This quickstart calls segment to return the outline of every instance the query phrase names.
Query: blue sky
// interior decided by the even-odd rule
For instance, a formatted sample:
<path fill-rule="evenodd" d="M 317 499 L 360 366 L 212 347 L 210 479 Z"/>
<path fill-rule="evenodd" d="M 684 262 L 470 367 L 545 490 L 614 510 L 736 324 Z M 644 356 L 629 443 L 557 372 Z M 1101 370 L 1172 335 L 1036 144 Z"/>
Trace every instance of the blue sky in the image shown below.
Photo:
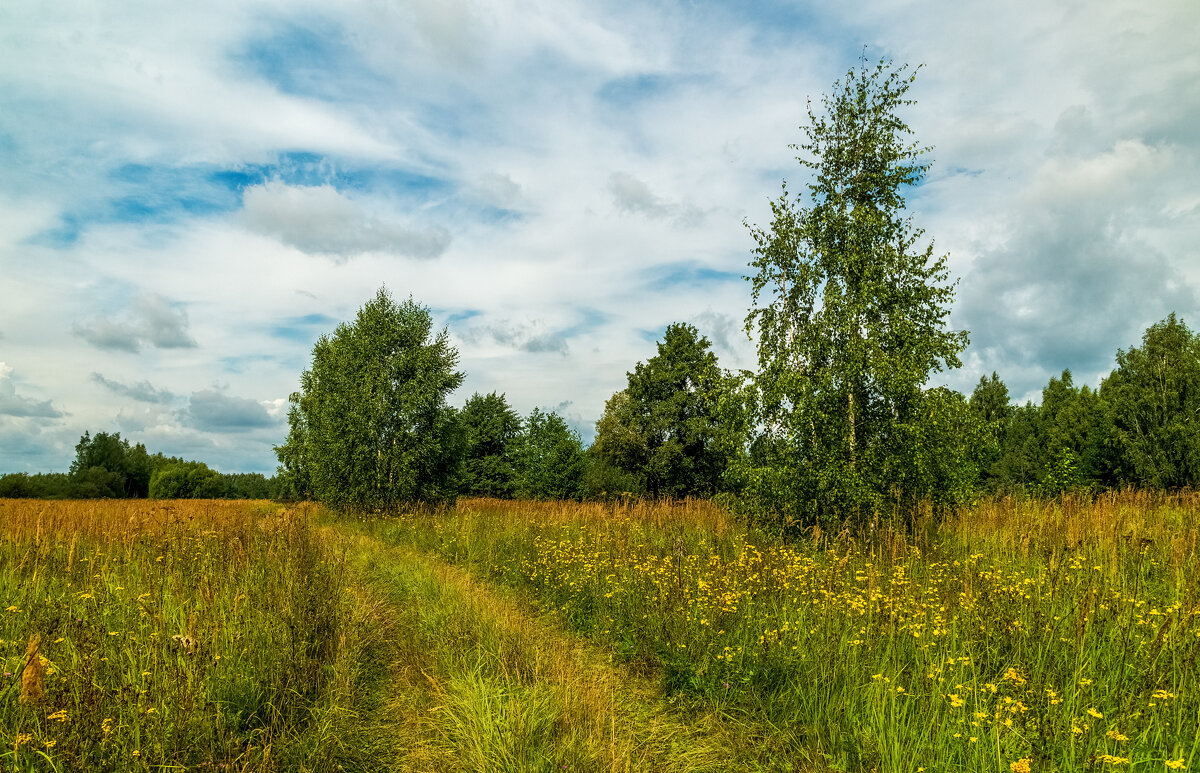
<path fill-rule="evenodd" d="M 1018 398 L 1037 398 L 1047 379 L 1069 366 L 1079 382 L 1095 385 L 1147 326 L 1175 310 L 1195 329 L 1200 321 L 1200 53 L 1194 43 L 1200 9 L 1192 0 L 1002 3 L 469 2 L 465 0 L 162 3 L 9 1 L 0 14 L 0 472 L 65 470 L 82 431 L 116 431 L 155 450 L 204 460 L 224 471 L 273 471 L 287 406 L 316 338 L 351 316 L 382 285 L 429 306 L 458 346 L 467 379 L 455 402 L 477 391 L 503 391 L 517 409 L 556 408 L 588 438 L 604 404 L 671 321 L 692 321 L 709 337 L 726 368 L 752 368 L 755 350 L 740 329 L 750 300 L 744 274 L 753 242 L 742 221 L 764 224 L 784 177 L 797 189 L 808 179 L 793 158 L 807 99 L 826 93 L 861 53 L 922 65 L 907 118 L 935 164 L 925 184 L 909 194 L 909 209 L 960 281 L 951 324 L 972 331 L 963 369 L 937 379 L 963 391 L 995 369 Z"/>

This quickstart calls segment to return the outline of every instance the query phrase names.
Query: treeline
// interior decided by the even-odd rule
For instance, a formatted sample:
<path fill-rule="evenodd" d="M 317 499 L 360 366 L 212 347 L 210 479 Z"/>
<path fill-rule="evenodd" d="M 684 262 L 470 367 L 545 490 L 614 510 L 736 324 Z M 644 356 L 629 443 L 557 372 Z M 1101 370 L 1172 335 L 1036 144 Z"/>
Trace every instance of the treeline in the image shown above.
<path fill-rule="evenodd" d="M 944 389 L 928 390 L 926 395 L 946 407 L 943 445 L 974 451 L 960 455 L 957 486 L 965 492 L 1052 495 L 1073 491 L 1125 488 L 1166 489 L 1200 487 L 1200 338 L 1173 314 L 1146 330 L 1141 346 L 1117 351 L 1117 366 L 1096 389 L 1075 385 L 1068 369 L 1045 385 L 1040 405 L 1012 403 L 1007 387 L 996 373 L 982 379 L 969 397 Z M 627 374 L 627 387 L 611 396 L 597 425 L 595 441 L 585 452 L 571 446 L 570 433 L 559 419 L 560 458 L 571 462 L 553 465 L 554 494 L 585 498 L 620 496 L 668 497 L 734 495 L 740 492 L 731 473 L 741 454 L 764 458 L 770 452 L 747 441 L 741 377 L 721 369 L 707 339 L 689 324 L 669 325 L 656 355 Z M 463 492 L 483 496 L 533 498 L 543 496 L 524 464 L 522 422 L 499 394 L 472 397 L 462 415 L 468 434 Z"/>
<path fill-rule="evenodd" d="M 132 445 L 118 433 L 100 432 L 93 436 L 86 431 L 76 446 L 76 456 L 67 473 L 14 473 L 0 476 L 0 498 L 82 499 L 125 498 L 177 499 L 184 498 L 268 499 L 281 498 L 284 494 L 276 480 L 257 473 L 221 474 L 203 463 L 157 453 L 149 454 L 142 443 Z"/>
<path fill-rule="evenodd" d="M 1042 392 L 1041 404 L 1011 405 L 1006 386 L 996 373 L 981 379 L 970 399 L 970 407 L 988 423 L 995 442 L 981 466 L 979 485 L 986 490 L 1019 490 L 1054 494 L 1067 490 L 1130 487 L 1153 489 L 1176 489 L 1200 486 L 1200 338 L 1173 314 L 1146 330 L 1140 346 L 1116 352 L 1117 367 L 1094 389 L 1075 385 L 1069 369 L 1050 381 Z"/>
<path fill-rule="evenodd" d="M 754 423 L 754 385 L 747 375 L 722 369 L 708 339 L 690 324 L 670 324 L 652 357 L 627 373 L 626 387 L 608 399 L 590 448 L 558 413 L 536 409 L 522 418 L 501 393 L 473 394 L 459 410 L 444 401 L 463 378 L 445 332 L 434 334 L 429 311 L 410 299 L 399 305 L 382 289 L 353 322 L 322 338 L 314 350 L 314 369 L 303 374 L 304 392 L 292 395 L 289 441 L 278 448 L 280 490 L 339 506 L 381 508 L 404 501 L 449 501 L 459 495 L 530 499 L 599 499 L 617 497 L 722 497 L 744 505 L 753 486 L 785 485 L 778 481 L 757 482 L 753 475 L 782 467 L 780 442 Z M 937 503 L 954 504 L 982 492 L 1055 494 L 1070 490 L 1126 487 L 1175 488 L 1200 486 L 1200 338 L 1173 314 L 1147 330 L 1141 346 L 1117 352 L 1117 366 L 1098 389 L 1074 385 L 1069 370 L 1048 382 L 1040 405 L 1012 403 L 1006 386 L 996 373 L 982 379 L 969 398 L 944 387 L 921 391 L 923 480 L 909 484 Z"/>

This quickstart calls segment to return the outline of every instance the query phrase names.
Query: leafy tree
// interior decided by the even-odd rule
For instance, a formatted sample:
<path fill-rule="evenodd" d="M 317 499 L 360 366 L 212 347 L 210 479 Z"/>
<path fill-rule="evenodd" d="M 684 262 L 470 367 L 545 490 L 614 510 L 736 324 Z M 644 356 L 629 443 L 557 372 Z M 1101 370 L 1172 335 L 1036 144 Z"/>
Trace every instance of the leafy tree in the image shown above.
<path fill-rule="evenodd" d="M 1104 475 L 1104 451 L 1101 440 L 1104 432 L 1103 413 L 1098 392 L 1085 385 L 1081 387 L 1074 386 L 1071 371 L 1066 368 L 1059 378 L 1052 377 L 1044 390 L 1041 408 L 1041 422 L 1044 433 L 1044 464 L 1042 492 L 1052 494 L 1097 484 Z"/>
<path fill-rule="evenodd" d="M 1010 411 L 998 456 L 991 466 L 988 481 L 993 490 L 1012 491 L 1030 491 L 1043 482 L 1048 464 L 1042 418 L 1039 407 L 1030 402 L 1020 406 L 1014 406 Z"/>
<path fill-rule="evenodd" d="M 44 496 L 45 488 L 37 478 L 41 476 L 32 476 L 26 473 L 11 473 L 0 476 L 0 498 L 40 498 Z"/>
<path fill-rule="evenodd" d="M 220 497 L 227 499 L 272 499 L 278 496 L 277 488 L 274 479 L 269 479 L 259 473 L 226 473 L 221 475 L 221 490 Z"/>
<path fill-rule="evenodd" d="M 606 401 L 604 412 L 596 425 L 596 436 L 588 450 L 589 464 L 584 486 L 586 496 L 593 498 L 601 498 L 620 495 L 639 495 L 646 493 L 645 461 L 648 456 L 646 437 L 638 428 L 638 422 L 628 390 L 620 390 Z"/>
<path fill-rule="evenodd" d="M 74 495 L 80 498 L 114 498 L 147 496 L 152 464 L 143 444 L 132 446 L 117 433 L 98 432 L 94 437 L 85 432 L 76 447 L 76 457 L 69 470 L 75 489 Z"/>
<path fill-rule="evenodd" d="M 1200 485 L 1200 338 L 1172 313 L 1166 319 L 1151 326 L 1144 334 L 1141 346 L 1117 351 L 1117 367 L 1099 389 L 1106 403 L 1111 425 L 1110 443 L 1115 452 L 1114 474 L 1120 482 L 1158 488 L 1176 488 Z"/>
<path fill-rule="evenodd" d="M 587 462 L 580 436 L 555 412 L 543 412 L 535 407 L 526 420 L 516 448 L 516 496 L 526 499 L 555 500 L 576 499 L 580 497 Z"/>
<path fill-rule="evenodd" d="M 823 99 L 824 111 L 818 115 L 810 103 L 799 163 L 813 171 L 806 205 L 802 196 L 791 197 L 785 182 L 781 196 L 771 204 L 773 219 L 769 229 L 750 228 L 756 243 L 751 281 L 754 304 L 746 319 L 747 332 L 758 333 L 759 371 L 754 378 L 756 418 L 773 456 L 768 466 L 754 465 L 740 474 L 747 504 L 761 515 L 789 522 L 863 522 L 890 500 L 894 484 L 914 481 L 929 449 L 923 445 L 923 386 L 932 372 L 959 365 L 967 334 L 944 329 L 953 296 L 945 256 L 935 257 L 932 246 L 918 247 L 923 234 L 904 215 L 903 186 L 918 184 L 929 169 L 921 148 L 907 140 L 911 130 L 898 115 L 914 75 L 883 61 L 871 71 L 865 61 Z M 912 507 L 921 491 L 901 490 L 903 506 Z"/>
<path fill-rule="evenodd" d="M 996 476 L 995 466 L 1000 456 L 1000 450 L 1004 445 L 1009 419 L 1013 412 L 1007 387 L 994 370 L 990 378 L 982 375 L 969 400 L 969 407 L 989 429 L 992 437 L 991 452 L 983 461 L 980 477 L 983 484 L 990 488 L 995 486 Z"/>
<path fill-rule="evenodd" d="M 446 329 L 434 335 L 429 310 L 410 299 L 397 305 L 383 288 L 360 309 L 354 322 L 340 324 L 332 336 L 322 336 L 314 347 L 311 368 L 302 374 L 300 392 L 291 395 L 288 440 L 276 449 L 281 465 L 280 474 L 297 494 L 310 495 L 332 506 L 377 509 L 403 502 L 452 500 L 457 491 L 463 441 L 455 412 L 445 404 L 447 396 L 462 383 L 457 351 L 450 345 Z"/>
<path fill-rule="evenodd" d="M 919 404 L 921 420 L 909 423 L 904 427 L 913 446 L 923 450 L 911 457 L 913 464 L 902 456 L 892 475 L 900 491 L 916 492 L 931 501 L 939 518 L 949 507 L 969 501 L 984 467 L 996 457 L 998 445 L 992 427 L 981 419 L 961 393 L 944 387 L 924 391 Z"/>
<path fill-rule="evenodd" d="M 222 476 L 203 463 L 196 461 L 172 461 L 156 469 L 150 478 L 149 497 L 153 499 L 208 499 L 221 497 L 223 492 Z"/>
<path fill-rule="evenodd" d="M 710 496 L 719 490 L 727 459 L 718 439 L 720 428 L 718 405 L 726 384 L 708 340 L 689 324 L 675 323 L 667 328 L 656 355 L 627 374 L 628 386 L 608 401 L 604 415 L 597 423 L 596 458 L 654 496 L 682 497 L 687 495 Z"/>
<path fill-rule="evenodd" d="M 464 441 L 463 492 L 471 495 L 507 498 L 513 496 L 515 475 L 513 463 L 516 441 L 520 434 L 522 426 L 521 418 L 508 404 L 504 395 L 493 392 L 485 396 L 476 393 L 467 401 L 459 415 Z"/>

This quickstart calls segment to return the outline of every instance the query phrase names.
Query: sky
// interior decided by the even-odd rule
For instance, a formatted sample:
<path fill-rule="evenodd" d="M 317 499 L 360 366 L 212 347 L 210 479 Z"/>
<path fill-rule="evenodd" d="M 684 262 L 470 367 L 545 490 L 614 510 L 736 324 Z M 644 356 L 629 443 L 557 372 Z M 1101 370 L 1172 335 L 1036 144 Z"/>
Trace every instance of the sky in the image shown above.
<path fill-rule="evenodd" d="M 983 374 L 998 373 L 1016 400 L 1037 399 L 1049 378 L 1070 367 L 1077 382 L 1096 386 L 1148 326 L 1175 311 L 1195 331 L 1200 323 L 1200 9 L 1195 0 L 964 3 L 882 0 L 859 2 L 628 2 L 416 0 L 213 0 L 203 3 L 8 0 L 0 5 L 0 472 L 65 471 L 82 432 L 113 431 L 156 452 L 203 460 L 222 472 L 274 472 L 274 446 L 287 436 L 286 407 L 318 337 L 347 320 L 383 286 L 399 301 L 411 296 L 450 332 L 467 379 L 450 401 L 459 406 L 474 392 L 503 392 L 516 410 L 556 409 L 589 441 L 605 402 L 673 321 L 695 324 L 728 369 L 755 368 L 755 348 L 742 329 L 749 305 L 750 224 L 766 225 L 783 180 L 798 191 L 810 180 L 795 158 L 809 98 L 816 102 L 862 57 L 921 65 L 905 117 L 933 164 L 923 184 L 907 191 L 908 212 L 958 281 L 949 326 L 971 331 L 962 367 L 930 379 L 968 393 Z"/>

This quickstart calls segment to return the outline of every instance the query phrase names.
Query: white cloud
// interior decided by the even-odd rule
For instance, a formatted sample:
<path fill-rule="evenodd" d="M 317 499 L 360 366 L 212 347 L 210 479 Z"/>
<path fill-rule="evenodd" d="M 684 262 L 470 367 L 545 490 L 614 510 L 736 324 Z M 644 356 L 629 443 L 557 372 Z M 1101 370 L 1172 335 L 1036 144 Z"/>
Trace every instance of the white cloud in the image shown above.
<path fill-rule="evenodd" d="M 254 400 L 227 395 L 222 391 L 214 389 L 193 392 L 189 399 L 188 414 L 192 425 L 198 429 L 219 432 L 233 432 L 274 426 L 279 423 L 278 415 L 272 415 L 264 405 Z"/>
<path fill-rule="evenodd" d="M 96 348 L 137 353 L 145 345 L 166 349 L 196 347 L 196 342 L 188 332 L 189 323 L 186 309 L 155 293 L 139 296 L 133 303 L 130 309 L 114 318 L 102 315 L 85 322 L 75 322 L 71 332 Z"/>
<path fill-rule="evenodd" d="M 450 233 L 439 227 L 414 229 L 372 214 L 359 202 L 339 192 L 331 185 L 310 186 L 290 185 L 277 181 L 249 187 L 244 194 L 243 220 L 254 231 L 279 238 L 283 243 L 310 254 L 328 255 L 339 261 L 367 252 L 393 253 L 418 258 L 436 258 L 444 252 L 450 241 Z"/>

